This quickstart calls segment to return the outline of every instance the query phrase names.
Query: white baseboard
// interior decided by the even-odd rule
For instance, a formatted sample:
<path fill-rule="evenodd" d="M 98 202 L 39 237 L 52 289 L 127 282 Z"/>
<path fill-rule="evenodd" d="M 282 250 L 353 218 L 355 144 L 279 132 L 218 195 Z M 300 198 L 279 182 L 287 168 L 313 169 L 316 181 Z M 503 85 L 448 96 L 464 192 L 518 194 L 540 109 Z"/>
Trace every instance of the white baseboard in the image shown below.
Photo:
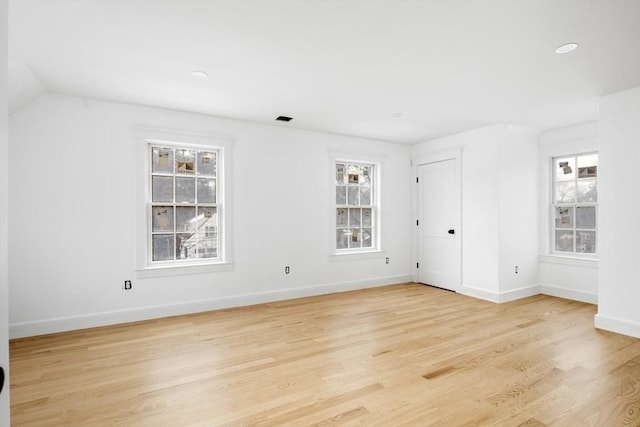
<path fill-rule="evenodd" d="M 9 333 L 11 339 L 111 325 L 209 311 L 305 297 L 314 296 L 389 285 L 399 283 L 413 282 L 412 274 L 401 275 L 304 287 L 245 294 L 173 304 L 143 307 L 133 309 L 119 310 L 83 315 L 9 324 Z"/>
<path fill-rule="evenodd" d="M 540 284 L 540 292 L 545 295 L 553 296 L 587 303 L 594 304 L 598 304 L 598 298 L 597 294 L 578 290 L 572 289 L 563 288 L 550 285 Z"/>
<path fill-rule="evenodd" d="M 474 297 L 496 303 L 503 303 L 540 294 L 540 285 L 535 285 L 503 292 L 495 292 L 467 285 L 463 285 L 458 290 L 458 292 L 464 295 Z"/>
<path fill-rule="evenodd" d="M 629 322 L 629 321 L 611 317 L 604 316 L 600 314 L 596 314 L 594 317 L 594 323 L 596 328 L 638 338 L 640 338 L 640 323 L 634 322 Z"/>

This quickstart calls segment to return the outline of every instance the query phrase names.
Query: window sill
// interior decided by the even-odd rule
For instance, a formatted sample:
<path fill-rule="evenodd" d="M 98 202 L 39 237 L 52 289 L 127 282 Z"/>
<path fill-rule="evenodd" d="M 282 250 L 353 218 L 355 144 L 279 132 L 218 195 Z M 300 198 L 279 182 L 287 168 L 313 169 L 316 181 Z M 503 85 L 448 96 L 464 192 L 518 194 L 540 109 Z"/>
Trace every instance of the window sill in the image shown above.
<path fill-rule="evenodd" d="M 331 262 L 338 262 L 345 261 L 362 260 L 375 259 L 385 255 L 387 253 L 384 251 L 375 249 L 368 251 L 351 252 L 339 253 L 330 254 L 329 258 Z"/>
<path fill-rule="evenodd" d="M 539 262 L 544 263 L 557 264 L 564 265 L 597 269 L 599 264 L 599 259 L 595 256 L 584 256 L 570 255 L 550 254 L 545 255 L 539 255 Z"/>
<path fill-rule="evenodd" d="M 139 269 L 136 270 L 136 278 L 146 278 L 163 277 L 196 274 L 201 274 L 218 272 L 229 271 L 233 270 L 233 264 L 230 262 L 216 262 L 216 263 L 181 265 L 174 265 L 150 266 Z"/>

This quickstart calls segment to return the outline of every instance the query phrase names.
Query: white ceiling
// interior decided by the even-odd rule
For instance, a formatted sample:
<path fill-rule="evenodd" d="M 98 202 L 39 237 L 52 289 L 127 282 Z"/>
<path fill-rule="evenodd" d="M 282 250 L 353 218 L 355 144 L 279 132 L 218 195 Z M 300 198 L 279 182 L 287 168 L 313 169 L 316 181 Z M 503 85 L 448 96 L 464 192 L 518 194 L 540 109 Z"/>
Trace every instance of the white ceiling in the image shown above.
<path fill-rule="evenodd" d="M 414 143 L 494 123 L 511 123 L 544 130 L 590 121 L 597 117 L 597 97 L 640 85 L 640 0 L 562 1 L 262 1 L 10 0 L 9 21 L 10 86 L 14 108 L 44 91 L 169 108 L 285 126 L 408 143 Z M 568 41 L 581 44 L 576 51 L 562 55 L 554 53 L 556 47 Z M 192 70 L 205 70 L 210 78 L 201 81 L 191 77 Z M 278 114 L 295 118 L 287 125 L 273 121 Z M 394 119 L 391 113 L 403 113 Z"/>

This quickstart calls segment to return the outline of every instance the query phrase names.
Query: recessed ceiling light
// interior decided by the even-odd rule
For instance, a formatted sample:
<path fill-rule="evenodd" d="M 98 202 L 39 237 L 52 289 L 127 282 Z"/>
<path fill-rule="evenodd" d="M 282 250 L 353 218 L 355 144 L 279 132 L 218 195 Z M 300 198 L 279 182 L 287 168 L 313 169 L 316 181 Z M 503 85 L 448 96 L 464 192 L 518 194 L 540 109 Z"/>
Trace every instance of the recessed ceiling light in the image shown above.
<path fill-rule="evenodd" d="M 571 42 L 573 43 L 567 43 L 560 46 L 555 50 L 555 52 L 561 54 L 570 52 L 574 50 L 579 46 L 577 45 L 579 44 Z"/>
<path fill-rule="evenodd" d="M 206 79 L 208 76 L 207 72 L 195 70 L 197 71 L 192 71 L 191 76 L 197 79 Z"/>
<path fill-rule="evenodd" d="M 401 118 L 403 115 L 403 113 L 399 112 L 394 112 L 390 114 L 391 118 Z"/>
<path fill-rule="evenodd" d="M 284 116 L 279 116 L 274 120 L 279 121 L 288 122 L 292 120 L 292 117 Z"/>

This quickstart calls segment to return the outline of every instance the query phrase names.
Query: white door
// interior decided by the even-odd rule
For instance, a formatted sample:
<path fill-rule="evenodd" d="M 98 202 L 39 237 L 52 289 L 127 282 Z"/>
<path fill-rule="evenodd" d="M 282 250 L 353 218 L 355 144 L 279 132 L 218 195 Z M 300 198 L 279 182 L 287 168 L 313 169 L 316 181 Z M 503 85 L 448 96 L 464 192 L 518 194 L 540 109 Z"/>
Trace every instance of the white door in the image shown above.
<path fill-rule="evenodd" d="M 417 220 L 418 238 L 418 257 L 417 272 L 418 282 L 455 291 L 460 286 L 461 276 L 461 236 L 460 229 L 461 217 L 459 171 L 457 171 L 458 163 L 455 158 L 441 161 L 419 165 L 417 186 L 418 216 Z"/>

